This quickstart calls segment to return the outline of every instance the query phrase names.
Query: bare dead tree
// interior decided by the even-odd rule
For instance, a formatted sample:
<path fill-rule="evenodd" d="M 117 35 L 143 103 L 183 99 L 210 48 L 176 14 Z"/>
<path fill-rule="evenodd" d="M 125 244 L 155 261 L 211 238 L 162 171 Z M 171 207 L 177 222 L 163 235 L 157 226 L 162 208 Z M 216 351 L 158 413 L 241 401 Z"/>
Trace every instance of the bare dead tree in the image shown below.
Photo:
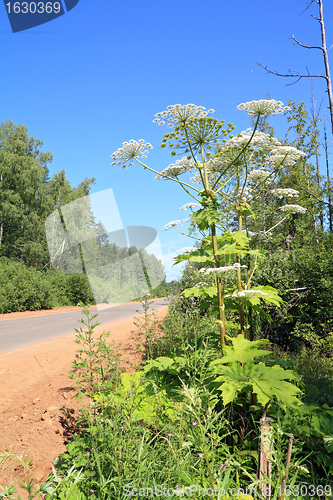
<path fill-rule="evenodd" d="M 311 46 L 303 44 L 293 35 L 292 39 L 300 46 L 307 49 L 317 49 L 321 51 L 323 55 L 325 70 L 325 74 L 318 75 L 312 74 L 311 75 L 307 68 L 307 75 L 296 71 L 287 70 L 289 72 L 285 74 L 270 70 L 267 66 L 257 62 L 257 64 L 265 69 L 268 73 L 287 78 L 296 78 L 295 84 L 302 78 L 323 78 L 326 82 L 326 89 L 328 94 L 330 115 L 331 121 L 332 133 L 333 135 L 333 99 L 332 86 L 328 55 L 329 49 L 327 49 L 326 40 L 326 34 L 324 21 L 323 4 L 323 0 L 311 0 L 305 10 L 316 1 L 319 7 L 319 17 L 311 16 L 318 21 L 320 25 L 322 44 L 321 46 Z"/>
<path fill-rule="evenodd" d="M 312 120 L 315 134 L 317 134 L 318 129 L 317 124 L 317 123 L 319 119 L 318 117 L 319 111 L 316 115 L 315 108 L 315 103 L 313 87 L 313 80 L 311 80 L 311 95 L 312 107 L 311 111 L 312 115 Z M 315 147 L 316 167 L 316 171 L 317 181 L 320 193 L 322 192 L 321 183 L 320 172 L 319 153 L 318 148 L 318 144 L 316 141 Z M 324 226 L 324 216 L 322 208 L 322 204 L 321 206 L 320 215 L 320 224 L 323 230 Z"/>
<path fill-rule="evenodd" d="M 324 115 L 324 146 L 326 163 L 327 175 L 328 193 L 329 209 L 328 214 L 329 212 L 329 224 L 331 234 L 333 231 L 332 210 L 333 204 L 332 206 L 331 200 L 332 202 L 331 195 L 331 187 L 330 176 L 329 165 L 328 150 L 328 146 L 326 128 L 326 118 Z"/>

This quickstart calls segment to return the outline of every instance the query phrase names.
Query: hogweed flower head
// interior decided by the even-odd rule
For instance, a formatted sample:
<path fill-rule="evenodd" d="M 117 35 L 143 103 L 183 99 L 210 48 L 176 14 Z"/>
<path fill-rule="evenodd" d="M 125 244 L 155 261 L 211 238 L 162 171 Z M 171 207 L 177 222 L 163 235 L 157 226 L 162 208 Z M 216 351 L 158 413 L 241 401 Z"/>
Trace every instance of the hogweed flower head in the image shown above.
<path fill-rule="evenodd" d="M 173 227 L 177 227 L 178 225 L 182 225 L 182 222 L 179 220 L 174 220 L 176 221 L 171 221 L 165 225 L 163 229 L 161 230 L 163 231 L 169 229 Z"/>
<path fill-rule="evenodd" d="M 272 167 L 283 166 L 292 166 L 303 157 L 307 155 L 305 153 L 291 146 L 279 146 L 272 150 L 272 154 L 269 159 L 269 163 Z"/>
<path fill-rule="evenodd" d="M 272 173 L 268 171 L 263 169 L 255 169 L 251 171 L 249 175 L 249 180 L 255 183 L 265 181 L 271 174 Z"/>
<path fill-rule="evenodd" d="M 272 195 L 280 199 L 281 199 L 284 197 L 290 197 L 290 198 L 299 196 L 299 191 L 295 190 L 291 188 L 278 188 L 276 189 L 272 189 L 270 192 Z"/>
<path fill-rule="evenodd" d="M 185 253 L 189 253 L 197 249 L 196 247 L 184 247 L 182 248 L 178 250 L 177 249 L 177 253 L 181 253 L 179 254 Z"/>
<path fill-rule="evenodd" d="M 166 168 L 161 171 L 160 170 L 160 175 L 156 176 L 153 180 L 167 180 L 165 176 L 171 177 L 174 178 L 179 176 L 179 175 L 189 171 L 190 169 L 195 167 L 195 163 L 193 159 L 188 159 L 187 157 L 183 157 L 183 158 L 176 160 L 176 162 L 175 163 L 170 165 Z"/>
<path fill-rule="evenodd" d="M 131 165 L 135 164 L 133 160 L 141 158 L 146 158 L 149 149 L 152 149 L 153 147 L 149 142 L 145 142 L 142 138 L 139 141 L 131 140 L 123 143 L 123 146 L 116 151 L 111 155 L 112 161 L 111 165 L 122 165 L 125 169 L 126 165 L 125 164 Z"/>
<path fill-rule="evenodd" d="M 181 210 L 186 210 L 190 208 L 192 210 L 194 208 L 200 207 L 200 204 L 192 202 L 191 202 L 189 203 L 188 203 L 179 208 Z"/>
<path fill-rule="evenodd" d="M 237 270 L 243 267 L 243 268 L 247 268 L 247 266 L 245 265 L 241 265 L 238 263 L 236 263 L 231 266 L 226 266 L 213 268 L 209 268 L 205 269 L 206 268 L 202 268 L 198 271 L 201 273 L 208 274 L 218 274 L 233 271 Z"/>
<path fill-rule="evenodd" d="M 156 118 L 152 121 L 160 125 L 165 124 L 169 127 L 173 127 L 175 125 L 184 124 L 197 118 L 205 118 L 209 113 L 214 113 L 213 109 L 206 110 L 206 108 L 202 106 L 199 106 L 192 104 L 183 105 L 177 104 L 175 105 L 168 106 L 166 111 L 160 112 L 154 115 Z"/>
<path fill-rule="evenodd" d="M 262 296 L 267 295 L 269 295 L 261 290 L 243 290 L 234 292 L 233 293 L 232 295 L 225 295 L 225 297 L 245 297 L 253 295 L 262 295 Z"/>
<path fill-rule="evenodd" d="M 305 214 L 307 210 L 307 209 L 298 205 L 293 205 L 290 204 L 280 207 L 280 209 L 283 213 L 290 214 Z"/>
<path fill-rule="evenodd" d="M 214 157 L 216 158 L 211 158 L 206 161 L 206 168 L 209 174 L 222 172 L 229 165 L 230 161 L 228 158 L 218 157 Z"/>
<path fill-rule="evenodd" d="M 227 149 L 231 147 L 236 147 L 241 148 L 245 147 L 247 143 L 251 140 L 251 142 L 249 145 L 251 147 L 265 148 L 270 147 L 275 147 L 275 148 L 281 144 L 276 138 L 262 132 L 256 131 L 255 130 L 254 134 L 252 129 L 248 129 L 243 131 L 236 136 L 230 139 L 223 145 L 223 149 Z M 254 135 L 251 139 L 252 134 Z"/>
<path fill-rule="evenodd" d="M 270 231 L 266 231 L 264 230 L 262 231 L 256 232 L 248 231 L 248 237 L 252 238 L 254 237 L 258 237 L 264 239 L 270 239 L 272 238 L 272 234 Z"/>
<path fill-rule="evenodd" d="M 254 101 L 250 101 L 245 103 L 242 103 L 237 106 L 237 109 L 246 111 L 249 115 L 254 116 L 260 115 L 268 117 L 273 115 L 282 114 L 291 108 L 288 106 L 283 107 L 283 103 L 280 101 L 276 101 L 273 99 L 267 100 L 263 99 L 263 100 Z"/>

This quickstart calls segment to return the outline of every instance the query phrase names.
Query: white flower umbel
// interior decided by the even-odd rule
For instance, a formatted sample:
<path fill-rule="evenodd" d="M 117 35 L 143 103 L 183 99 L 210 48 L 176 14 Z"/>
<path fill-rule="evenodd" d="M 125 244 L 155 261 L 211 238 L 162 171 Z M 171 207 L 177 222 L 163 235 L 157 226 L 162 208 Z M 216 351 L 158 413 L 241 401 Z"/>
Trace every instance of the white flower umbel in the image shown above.
<path fill-rule="evenodd" d="M 160 171 L 160 175 L 156 176 L 154 180 L 166 179 L 165 175 L 166 176 L 174 178 L 177 177 L 182 174 L 189 171 L 190 169 L 195 167 L 195 163 L 193 159 L 189 159 L 185 157 L 183 157 L 175 162 L 175 163 L 170 165 L 166 168 L 164 170 Z"/>
<path fill-rule="evenodd" d="M 180 220 L 174 220 L 176 221 L 171 221 L 165 225 L 163 229 L 161 230 L 163 231 L 171 228 L 176 227 L 183 224 L 182 223 Z"/>
<path fill-rule="evenodd" d="M 268 294 L 260 290 L 243 290 L 241 291 L 233 292 L 232 297 L 244 297 L 257 294 L 264 296 L 268 295 Z"/>
<path fill-rule="evenodd" d="M 269 135 L 262 132 L 255 131 L 255 133 L 250 129 L 246 129 L 248 130 L 242 132 L 236 136 L 232 138 L 224 144 L 222 149 L 227 149 L 230 147 L 234 147 L 243 148 L 249 141 L 253 133 L 253 135 L 249 147 L 267 148 L 271 148 L 279 146 L 280 142 L 275 138 Z"/>
<path fill-rule="evenodd" d="M 206 167 L 209 174 L 218 173 L 219 173 L 225 170 L 228 166 L 230 162 L 231 161 L 227 158 L 217 157 L 216 158 L 212 158 L 207 160 L 206 163 Z"/>
<path fill-rule="evenodd" d="M 180 124 L 184 124 L 197 118 L 202 118 L 206 117 L 209 113 L 215 113 L 213 109 L 206 110 L 206 108 L 192 104 L 183 105 L 178 104 L 174 105 L 168 106 L 166 111 L 159 112 L 154 116 L 156 117 L 152 122 L 160 124 L 165 124 L 169 127 Z"/>
<path fill-rule="evenodd" d="M 243 201 L 245 202 L 251 200 L 253 197 L 253 193 L 252 195 L 253 190 L 251 186 L 247 186 L 243 189 L 239 188 L 236 185 L 234 188 L 230 190 L 228 194 L 232 196 L 236 196 L 236 197 L 239 201 Z"/>
<path fill-rule="evenodd" d="M 111 165 L 121 165 L 125 168 L 127 162 L 129 166 L 134 164 L 133 160 L 141 158 L 146 158 L 148 153 L 148 149 L 152 149 L 153 147 L 149 142 L 145 142 L 142 138 L 138 141 L 132 140 L 123 143 L 123 146 L 116 151 L 111 155 L 112 161 Z"/>
<path fill-rule="evenodd" d="M 243 110 L 247 112 L 252 116 L 256 116 L 259 114 L 267 117 L 279 114 L 283 114 L 283 113 L 291 108 L 288 106 L 283 106 L 283 103 L 280 101 L 276 101 L 273 99 L 267 100 L 263 100 L 253 101 L 242 103 L 237 106 L 237 109 Z"/>
<path fill-rule="evenodd" d="M 192 178 L 191 176 L 190 180 L 193 184 L 194 183 L 200 183 L 202 182 L 202 178 L 201 178 L 199 173 L 195 174 Z"/>
<path fill-rule="evenodd" d="M 284 213 L 289 214 L 305 214 L 307 210 L 307 209 L 298 205 L 285 205 L 281 207 L 280 206 L 280 210 Z"/>
<path fill-rule="evenodd" d="M 254 232 L 248 231 L 248 237 L 252 238 L 254 237 L 258 237 L 264 239 L 270 239 L 272 238 L 272 234 L 270 231 L 266 231 L 262 230 L 264 231 Z"/>
<path fill-rule="evenodd" d="M 189 253 L 195 250 L 197 250 L 197 248 L 195 247 L 184 247 L 180 249 L 175 253 Z"/>
<path fill-rule="evenodd" d="M 305 153 L 291 146 L 279 146 L 272 150 L 272 154 L 269 159 L 269 163 L 272 167 L 285 166 L 292 166 L 303 157 L 307 155 Z"/>
<path fill-rule="evenodd" d="M 251 171 L 249 175 L 249 180 L 255 183 L 257 183 L 265 181 L 271 174 L 272 173 L 268 171 L 263 169 L 255 169 Z"/>
<path fill-rule="evenodd" d="M 190 209 L 192 210 L 194 208 L 200 207 L 200 204 L 196 203 L 188 203 L 179 208 L 181 210 L 186 210 Z"/>
<path fill-rule="evenodd" d="M 285 197 L 285 198 L 289 198 L 298 197 L 300 192 L 291 188 L 278 188 L 276 189 L 272 189 L 270 192 L 273 196 L 278 198 L 281 199 Z"/>
<path fill-rule="evenodd" d="M 226 266 L 214 268 L 206 268 L 208 269 L 202 268 L 198 271 L 205 274 L 207 275 L 210 274 L 217 274 L 229 272 L 237 270 L 240 268 L 247 268 L 247 266 L 245 265 L 241 265 L 238 263 L 236 263 L 231 266 Z"/>

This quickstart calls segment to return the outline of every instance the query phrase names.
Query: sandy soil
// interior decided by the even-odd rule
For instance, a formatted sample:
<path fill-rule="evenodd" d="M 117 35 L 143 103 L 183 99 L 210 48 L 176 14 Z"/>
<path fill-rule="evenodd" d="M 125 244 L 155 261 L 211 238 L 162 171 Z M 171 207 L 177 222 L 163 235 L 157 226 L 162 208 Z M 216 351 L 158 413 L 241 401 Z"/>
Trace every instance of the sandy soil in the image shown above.
<path fill-rule="evenodd" d="M 78 346 L 74 343 L 75 333 L 58 338 L 38 343 L 9 352 L 0 354 L 0 453 L 13 452 L 24 460 L 28 456 L 30 461 L 29 470 L 30 478 L 35 478 L 37 483 L 43 483 L 51 471 L 51 461 L 65 451 L 65 442 L 70 436 L 83 403 L 74 399 L 76 393 L 73 380 L 68 378 L 75 353 Z M 120 346 L 122 357 L 122 368 L 133 372 L 141 357 L 132 338 L 136 330 L 133 317 L 116 321 L 97 327 L 95 332 L 111 331 L 110 339 Z M 9 485 L 15 478 L 26 479 L 23 464 L 17 461 L 10 467 L 0 466 L 0 485 Z M 13 313 L 2 316 L 23 317 L 44 313 L 38 311 L 34 312 Z M 166 315 L 167 305 L 157 309 L 157 317 L 161 319 Z M 57 308 L 59 312 L 73 310 L 77 308 Z M 28 498 L 20 488 L 21 499 Z"/>

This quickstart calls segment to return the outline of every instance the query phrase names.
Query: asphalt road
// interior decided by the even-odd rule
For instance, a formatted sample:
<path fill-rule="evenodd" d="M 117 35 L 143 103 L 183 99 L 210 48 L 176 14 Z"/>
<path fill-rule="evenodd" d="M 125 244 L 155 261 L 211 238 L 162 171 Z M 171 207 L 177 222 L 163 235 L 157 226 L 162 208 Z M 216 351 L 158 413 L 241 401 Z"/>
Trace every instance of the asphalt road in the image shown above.
<path fill-rule="evenodd" d="M 73 333 L 75 328 L 79 328 L 83 325 L 77 321 L 84 318 L 81 311 L 59 313 L 15 319 L 8 319 L 0 321 L 0 352 L 9 351 L 23 346 Z M 98 317 L 93 321 L 98 321 L 102 324 L 137 315 L 137 310 L 141 308 L 141 304 L 137 303 L 114 306 L 104 310 L 98 311 L 92 310 L 93 314 L 98 313 Z M 159 307 L 168 303 L 165 299 L 156 299 L 151 307 Z"/>

